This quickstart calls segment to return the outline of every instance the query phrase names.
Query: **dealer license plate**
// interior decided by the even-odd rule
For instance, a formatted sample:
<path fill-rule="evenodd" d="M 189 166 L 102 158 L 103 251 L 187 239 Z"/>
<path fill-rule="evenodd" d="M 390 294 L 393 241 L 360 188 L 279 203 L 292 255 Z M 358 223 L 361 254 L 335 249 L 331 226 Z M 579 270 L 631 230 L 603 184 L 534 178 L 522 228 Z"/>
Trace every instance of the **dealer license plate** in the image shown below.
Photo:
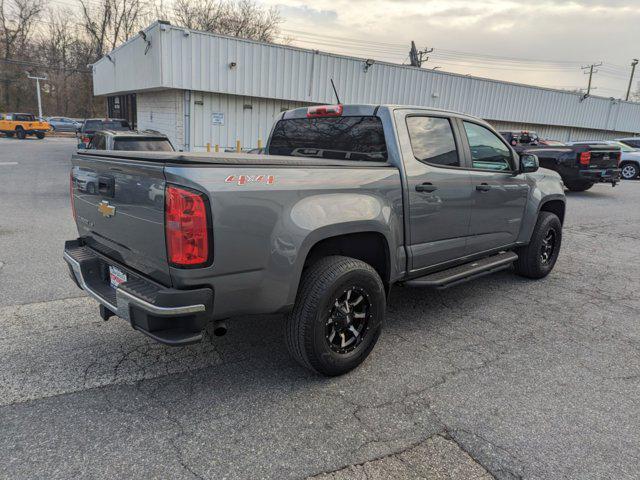
<path fill-rule="evenodd" d="M 120 269 L 114 266 L 109 266 L 110 286 L 115 289 L 120 284 L 127 281 L 127 274 Z"/>

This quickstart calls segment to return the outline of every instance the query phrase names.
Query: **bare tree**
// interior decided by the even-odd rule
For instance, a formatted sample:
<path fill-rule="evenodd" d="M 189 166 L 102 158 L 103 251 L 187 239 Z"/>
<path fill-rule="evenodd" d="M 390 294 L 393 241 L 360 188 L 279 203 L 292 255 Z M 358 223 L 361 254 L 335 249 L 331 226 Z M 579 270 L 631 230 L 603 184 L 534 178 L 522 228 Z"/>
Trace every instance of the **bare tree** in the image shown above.
<path fill-rule="evenodd" d="M 147 0 L 101 0 L 97 2 L 86 0 L 79 0 L 82 13 L 82 25 L 92 45 L 92 62 L 96 61 L 119 44 L 125 41 L 138 31 L 148 17 L 148 12 L 152 10 L 152 4 Z"/>
<path fill-rule="evenodd" d="M 3 73 L 2 79 L 4 104 L 9 106 L 11 85 L 15 83 L 21 71 L 20 65 L 24 60 L 28 51 L 28 45 L 34 30 L 35 25 L 43 9 L 43 0 L 0 0 L 0 43 L 1 51 L 0 66 Z"/>
<path fill-rule="evenodd" d="M 279 12 L 276 8 L 265 8 L 257 4 L 252 0 L 240 0 L 235 2 L 230 0 L 177 0 L 174 5 L 174 21 L 178 24 L 187 28 L 262 41 L 271 42 L 279 32 L 279 26 L 282 22 Z"/>

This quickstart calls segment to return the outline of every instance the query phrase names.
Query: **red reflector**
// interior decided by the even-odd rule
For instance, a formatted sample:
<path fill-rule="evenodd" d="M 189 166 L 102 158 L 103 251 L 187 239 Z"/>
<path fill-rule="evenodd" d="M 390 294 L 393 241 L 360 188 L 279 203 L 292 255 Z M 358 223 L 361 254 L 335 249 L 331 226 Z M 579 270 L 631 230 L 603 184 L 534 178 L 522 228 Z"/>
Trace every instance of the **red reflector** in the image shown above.
<path fill-rule="evenodd" d="M 75 222 L 77 217 L 76 214 L 75 204 L 74 199 L 74 186 L 73 171 L 70 172 L 69 183 L 70 199 L 73 218 Z"/>
<path fill-rule="evenodd" d="M 579 156 L 579 163 L 582 165 L 588 165 L 590 164 L 591 156 L 591 152 L 581 152 Z"/>
<path fill-rule="evenodd" d="M 192 191 L 168 185 L 165 191 L 165 228 L 168 260 L 172 264 L 178 266 L 195 266 L 207 263 L 209 259 L 209 244 L 207 218 L 207 207 L 203 195 Z"/>
<path fill-rule="evenodd" d="M 341 116 L 343 111 L 343 106 L 340 104 L 336 105 L 331 105 L 313 106 L 308 108 L 307 115 L 308 118 L 317 117 L 322 117 Z"/>

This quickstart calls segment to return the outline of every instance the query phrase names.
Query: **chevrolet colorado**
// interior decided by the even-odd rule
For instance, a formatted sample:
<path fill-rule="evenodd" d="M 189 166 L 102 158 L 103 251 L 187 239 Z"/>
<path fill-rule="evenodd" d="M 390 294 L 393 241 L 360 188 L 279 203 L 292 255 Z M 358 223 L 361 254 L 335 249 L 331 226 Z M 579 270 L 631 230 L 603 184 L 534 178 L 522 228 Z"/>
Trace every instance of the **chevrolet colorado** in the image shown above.
<path fill-rule="evenodd" d="M 325 375 L 339 375 L 356 367 L 368 356 L 382 331 L 386 302 L 392 285 L 444 288 L 513 266 L 519 275 L 540 279 L 552 271 L 560 250 L 565 209 L 564 189 L 558 173 L 539 169 L 536 155 L 518 154 L 484 120 L 447 111 L 401 106 L 331 105 L 295 109 L 282 113 L 274 124 L 264 155 L 162 152 L 80 151 L 73 156 L 70 183 L 72 207 L 80 238 L 66 242 L 64 255 L 75 283 L 98 301 L 103 319 L 117 315 L 151 338 L 173 346 L 201 341 L 206 324 L 214 322 L 214 332 L 224 332 L 226 318 L 250 314 L 285 313 L 285 338 L 290 353 L 301 365 Z M 92 193 L 78 185 L 90 170 L 97 186 Z"/>

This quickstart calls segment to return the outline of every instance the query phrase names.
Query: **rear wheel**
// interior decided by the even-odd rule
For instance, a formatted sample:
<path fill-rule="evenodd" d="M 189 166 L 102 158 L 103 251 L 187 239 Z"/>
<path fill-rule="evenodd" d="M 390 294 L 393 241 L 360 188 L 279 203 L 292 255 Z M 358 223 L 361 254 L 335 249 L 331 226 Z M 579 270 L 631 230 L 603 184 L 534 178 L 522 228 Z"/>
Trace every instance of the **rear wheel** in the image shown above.
<path fill-rule="evenodd" d="M 621 165 L 621 175 L 623 179 L 629 180 L 637 178 L 640 172 L 638 165 L 630 162 L 626 162 Z"/>
<path fill-rule="evenodd" d="M 17 138 L 22 140 L 26 138 L 26 134 L 24 130 L 20 127 L 19 126 L 16 130 L 16 134 Z"/>
<path fill-rule="evenodd" d="M 519 257 L 515 264 L 516 273 L 527 278 L 537 279 L 542 278 L 548 275 L 554 267 L 558 257 L 561 245 L 562 235 L 562 226 L 558 217 L 554 213 L 544 211 L 540 213 L 529 244 L 521 248 L 517 252 Z"/>
<path fill-rule="evenodd" d="M 570 191 L 575 192 L 581 192 L 586 191 L 593 187 L 594 183 L 587 183 L 585 184 L 566 184 L 567 187 Z"/>
<path fill-rule="evenodd" d="M 305 270 L 293 311 L 287 317 L 285 327 L 288 350 L 294 359 L 303 366 L 322 375 L 334 376 L 343 374 L 355 368 L 363 362 L 376 344 L 382 329 L 386 298 L 383 284 L 377 272 L 368 264 L 349 257 L 331 256 L 319 260 Z"/>

